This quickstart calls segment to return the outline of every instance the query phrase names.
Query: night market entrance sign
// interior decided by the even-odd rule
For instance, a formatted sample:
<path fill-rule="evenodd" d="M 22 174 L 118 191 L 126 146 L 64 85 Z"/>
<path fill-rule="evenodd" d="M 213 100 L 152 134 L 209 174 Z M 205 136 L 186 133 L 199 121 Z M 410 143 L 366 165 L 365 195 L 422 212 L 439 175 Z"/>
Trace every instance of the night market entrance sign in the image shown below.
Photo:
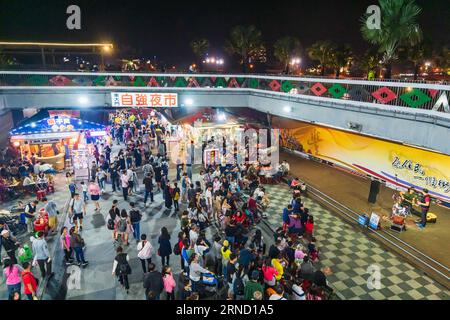
<path fill-rule="evenodd" d="M 153 108 L 162 107 L 178 107 L 178 94 L 174 93 L 147 93 L 125 92 L 111 92 L 112 106 L 115 107 L 149 107 Z"/>

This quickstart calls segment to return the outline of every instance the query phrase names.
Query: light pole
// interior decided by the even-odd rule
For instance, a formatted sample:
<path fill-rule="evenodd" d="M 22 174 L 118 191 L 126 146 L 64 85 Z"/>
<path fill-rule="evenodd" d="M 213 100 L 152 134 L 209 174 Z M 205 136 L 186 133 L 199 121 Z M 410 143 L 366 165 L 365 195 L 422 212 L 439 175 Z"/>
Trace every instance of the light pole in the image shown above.
<path fill-rule="evenodd" d="M 204 61 L 203 59 L 203 64 L 210 66 L 215 70 L 213 71 L 218 71 L 224 64 L 224 60 L 223 58 L 213 57 L 206 57 Z"/>
<path fill-rule="evenodd" d="M 289 71 L 292 70 L 297 70 L 299 67 L 301 63 L 301 59 L 297 57 L 293 57 L 289 63 L 289 64 L 291 67 Z"/>

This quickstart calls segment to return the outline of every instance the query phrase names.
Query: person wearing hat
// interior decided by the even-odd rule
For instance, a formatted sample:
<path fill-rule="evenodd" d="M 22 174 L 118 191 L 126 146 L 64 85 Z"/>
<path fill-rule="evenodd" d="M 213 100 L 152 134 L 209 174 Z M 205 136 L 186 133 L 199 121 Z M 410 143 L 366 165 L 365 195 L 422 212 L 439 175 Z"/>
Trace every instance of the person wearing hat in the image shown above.
<path fill-rule="evenodd" d="M 20 244 L 17 240 L 9 231 L 9 230 L 4 229 L 0 234 L 2 238 L 2 244 L 5 249 L 7 254 L 10 258 L 12 263 L 17 265 L 16 252 L 16 251 Z"/>
<path fill-rule="evenodd" d="M 262 286 L 258 281 L 260 276 L 258 270 L 253 270 L 251 274 L 250 280 L 245 284 L 244 295 L 244 300 L 252 300 L 254 296 L 254 293 L 258 291 L 263 292 L 264 290 Z"/>

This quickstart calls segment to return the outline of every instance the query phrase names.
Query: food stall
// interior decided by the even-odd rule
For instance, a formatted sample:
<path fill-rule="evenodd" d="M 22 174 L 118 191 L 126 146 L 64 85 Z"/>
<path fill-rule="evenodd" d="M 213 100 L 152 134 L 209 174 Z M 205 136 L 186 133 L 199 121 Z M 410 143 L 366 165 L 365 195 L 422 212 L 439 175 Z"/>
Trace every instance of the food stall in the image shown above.
<path fill-rule="evenodd" d="M 65 160 L 70 158 L 72 150 L 77 150 L 79 145 L 86 144 L 83 140 L 84 132 L 89 132 L 91 137 L 96 138 L 103 138 L 107 133 L 104 125 L 71 117 L 59 116 L 55 116 L 27 123 L 10 131 L 10 138 L 11 142 L 19 151 L 22 158 L 31 157 L 32 153 L 36 155 L 36 160 L 50 164 L 57 170 L 63 170 L 65 167 Z"/>

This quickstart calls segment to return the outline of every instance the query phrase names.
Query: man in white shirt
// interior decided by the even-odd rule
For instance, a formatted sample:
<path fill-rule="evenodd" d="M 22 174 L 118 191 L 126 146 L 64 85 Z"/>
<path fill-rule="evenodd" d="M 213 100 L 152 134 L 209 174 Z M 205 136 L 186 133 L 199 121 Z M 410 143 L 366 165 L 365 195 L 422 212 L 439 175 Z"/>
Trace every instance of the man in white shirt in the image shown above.
<path fill-rule="evenodd" d="M 208 219 L 211 220 L 211 218 L 213 202 L 212 203 L 213 195 L 212 187 L 210 184 L 205 191 L 204 196 L 206 201 L 206 205 L 207 209 Z"/>
<path fill-rule="evenodd" d="M 122 190 L 123 192 L 123 196 L 125 201 L 128 201 L 128 197 L 129 179 L 127 173 L 127 171 L 123 170 L 120 178 Z"/>

